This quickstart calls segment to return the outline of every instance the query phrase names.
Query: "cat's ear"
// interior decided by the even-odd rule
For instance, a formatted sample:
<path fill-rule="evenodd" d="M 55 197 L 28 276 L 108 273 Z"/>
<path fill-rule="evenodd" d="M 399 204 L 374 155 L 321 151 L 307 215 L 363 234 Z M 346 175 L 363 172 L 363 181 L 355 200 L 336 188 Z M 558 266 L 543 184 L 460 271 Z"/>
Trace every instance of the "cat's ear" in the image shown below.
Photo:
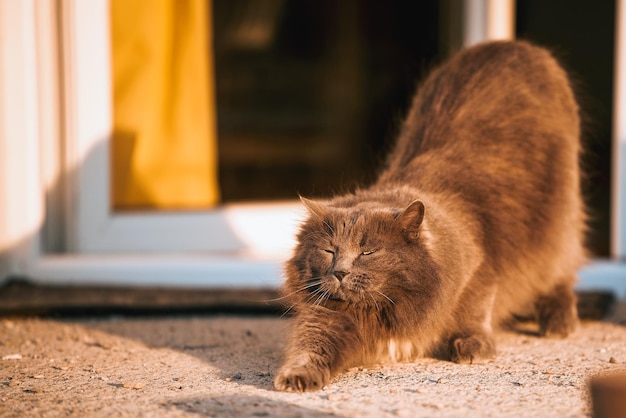
<path fill-rule="evenodd" d="M 329 210 L 323 203 L 317 202 L 313 200 L 307 199 L 301 196 L 300 197 L 301 201 L 308 211 L 310 215 L 314 216 L 318 218 L 324 218 L 327 214 Z"/>
<path fill-rule="evenodd" d="M 424 217 L 425 208 L 423 202 L 416 200 L 410 204 L 398 218 L 404 235 L 407 240 L 412 241 L 417 240 Z"/>

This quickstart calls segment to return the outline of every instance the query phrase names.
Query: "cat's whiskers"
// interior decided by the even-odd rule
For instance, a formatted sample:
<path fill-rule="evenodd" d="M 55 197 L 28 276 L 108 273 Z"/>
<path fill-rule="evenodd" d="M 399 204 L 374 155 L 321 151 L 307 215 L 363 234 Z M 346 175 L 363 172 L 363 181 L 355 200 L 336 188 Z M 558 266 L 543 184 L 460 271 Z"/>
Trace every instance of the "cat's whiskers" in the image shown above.
<path fill-rule="evenodd" d="M 376 289 L 372 289 L 376 292 L 385 298 L 390 302 L 395 305 L 395 302 L 390 298 L 388 296 L 381 292 Z"/>
<path fill-rule="evenodd" d="M 310 294 L 305 298 L 303 302 L 297 302 L 291 305 L 281 316 L 281 318 L 288 314 L 293 308 L 300 304 L 310 304 L 312 300 L 316 297 L 319 297 L 319 294 L 323 292 L 319 289 L 316 289 L 315 291 Z M 298 291 L 294 292 L 295 293 Z"/>
<path fill-rule="evenodd" d="M 321 276 L 317 277 L 313 277 L 311 282 L 303 286 L 288 294 L 278 298 L 269 301 L 278 301 L 287 298 L 296 294 L 307 290 L 313 287 L 318 286 L 322 283 L 322 277 Z M 321 289 L 317 289 L 312 292 L 305 298 L 304 303 L 309 303 L 320 293 Z M 288 314 L 295 307 L 300 303 L 296 302 L 290 306 L 282 313 L 281 318 Z"/>
<path fill-rule="evenodd" d="M 322 282 L 322 278 L 320 277 L 315 277 L 310 280 L 314 280 L 313 281 L 304 286 L 303 286 L 288 294 L 276 298 L 264 300 L 261 302 L 274 302 L 282 300 L 290 297 L 296 294 L 306 290 L 312 287 L 319 286 Z"/>
<path fill-rule="evenodd" d="M 321 296 L 322 298 L 326 292 L 320 288 L 319 288 L 314 291 L 310 293 L 310 295 L 306 297 L 304 301 L 306 304 L 310 304 L 317 305 L 320 300 Z M 315 299 L 315 302 L 312 301 Z"/>
<path fill-rule="evenodd" d="M 324 302 L 329 296 L 330 295 L 328 291 L 323 290 L 319 289 L 320 290 L 318 298 L 316 300 L 313 305 L 320 306 L 322 302 Z"/>
<path fill-rule="evenodd" d="M 282 318 L 286 316 L 296 305 L 295 303 L 293 304 L 286 310 L 281 314 L 280 318 Z"/>
<path fill-rule="evenodd" d="M 317 279 L 319 280 L 315 280 L 300 288 L 291 293 L 292 294 L 286 295 L 289 296 L 294 295 L 294 294 L 302 292 L 314 287 L 318 286 L 322 283 L 322 279 L 320 278 Z"/>
<path fill-rule="evenodd" d="M 367 292 L 367 295 L 369 295 L 373 301 L 376 308 L 376 310 L 380 310 L 380 308 L 375 298 L 372 294 L 371 292 Z"/>

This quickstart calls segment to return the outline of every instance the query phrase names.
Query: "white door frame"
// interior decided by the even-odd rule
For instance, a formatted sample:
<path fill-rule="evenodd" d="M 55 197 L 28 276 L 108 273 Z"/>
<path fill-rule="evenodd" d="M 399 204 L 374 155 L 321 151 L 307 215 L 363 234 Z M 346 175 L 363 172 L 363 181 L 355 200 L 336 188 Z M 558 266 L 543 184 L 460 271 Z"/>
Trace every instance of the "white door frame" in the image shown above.
<path fill-rule="evenodd" d="M 170 213 L 116 214 L 111 211 L 109 175 L 109 143 L 112 130 L 110 64 L 109 6 L 107 0 L 65 0 L 60 11 L 63 58 L 64 117 L 65 187 L 69 202 L 66 206 L 66 242 L 70 255 L 43 258 L 31 275 L 44 276 L 47 281 L 67 281 L 68 274 L 77 281 L 116 283 L 209 286 L 252 286 L 277 287 L 281 278 L 280 267 L 293 245 L 293 236 L 303 209 L 295 202 L 265 204 L 231 205 L 204 212 Z"/>
<path fill-rule="evenodd" d="M 617 0 L 616 21 L 615 54 L 614 61 L 615 65 L 614 84 L 613 139 L 612 215 L 611 219 L 612 231 L 611 254 L 614 259 L 626 260 L 626 3 L 622 0 Z"/>
<path fill-rule="evenodd" d="M 159 215 L 141 219 L 137 216 L 113 216 L 108 210 L 108 192 L 89 197 L 89 190 L 108 191 L 107 141 L 110 130 L 110 107 L 107 47 L 108 8 L 106 0 L 66 0 L 60 3 L 34 0 L 0 0 L 0 113 L 0 280 L 9 274 L 26 276 L 32 280 L 47 283 L 137 284 L 171 286 L 236 287 L 276 287 L 281 281 L 281 265 L 293 244 L 293 233 L 302 214 L 300 207 L 292 203 L 221 208 L 213 214 L 173 215 L 171 225 Z M 64 210 L 70 221 L 66 229 L 72 252 L 53 256 L 43 249 L 49 231 L 55 229 L 51 222 L 48 195 L 69 168 L 72 173 L 65 185 L 69 198 Z M 612 288 L 619 296 L 626 297 L 626 268 L 620 261 L 594 262 L 581 272 L 581 288 Z M 624 86 L 625 66 L 620 64 L 626 55 L 626 13 L 619 0 L 617 47 L 616 85 Z M 626 93 L 620 89 L 616 103 L 616 146 L 626 142 Z M 60 89 L 55 78 L 59 57 L 55 43 L 58 4 L 62 4 L 63 61 L 64 83 Z M 617 227 L 617 259 L 623 258 L 626 239 L 623 217 L 626 209 L 620 198 L 613 211 Z M 626 192 L 626 178 L 621 174 L 626 158 L 623 154 L 616 155 L 616 194 L 623 197 Z M 65 168 L 55 163 L 61 137 L 71 142 Z M 205 241 L 204 233 L 217 230 L 224 234 L 223 242 Z M 276 234 L 272 228 L 277 219 L 288 226 Z M 149 230 L 160 224 L 167 227 L 158 235 Z M 499 16 L 490 11 L 485 18 L 487 25 Z M 148 246 L 135 238 L 147 233 Z M 482 0 L 483 12 L 494 1 Z M 158 243 L 165 235 L 172 244 Z M 86 53 L 95 61 L 83 62 Z M 490 31 L 484 30 L 485 39 L 491 39 Z M 62 109 L 60 97 L 69 105 Z"/>
<path fill-rule="evenodd" d="M 295 216 L 299 215 L 299 207 L 295 202 L 269 205 L 242 205 L 222 207 L 205 211 L 172 213 L 154 212 L 135 214 L 114 213 L 111 209 L 110 194 L 109 158 L 110 140 L 113 131 L 110 63 L 109 0 L 65 0 L 62 8 L 63 26 L 64 71 L 66 128 L 65 141 L 69 163 L 66 169 L 71 173 L 70 192 L 76 202 L 75 212 L 71 218 L 75 223 L 70 229 L 69 247 L 71 251 L 83 253 L 173 252 L 206 251 L 234 252 L 251 251 L 257 254 L 283 254 L 288 251 L 293 239 Z M 250 222 L 257 217 L 259 222 Z"/>
<path fill-rule="evenodd" d="M 511 39 L 515 38 L 515 0 L 465 0 L 463 4 L 464 5 L 463 28 L 461 32 L 463 37 L 462 44 L 466 47 L 488 40 Z"/>

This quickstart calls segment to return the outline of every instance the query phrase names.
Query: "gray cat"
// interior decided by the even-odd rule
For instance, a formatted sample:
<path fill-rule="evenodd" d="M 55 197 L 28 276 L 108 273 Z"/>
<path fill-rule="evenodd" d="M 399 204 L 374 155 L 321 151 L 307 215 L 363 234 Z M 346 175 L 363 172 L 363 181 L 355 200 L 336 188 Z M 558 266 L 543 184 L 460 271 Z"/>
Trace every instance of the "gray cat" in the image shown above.
<path fill-rule="evenodd" d="M 578 324 L 574 290 L 577 269 L 586 261 L 584 207 L 580 191 L 579 154 L 581 150 L 579 112 L 566 74 L 548 51 L 525 42 L 489 42 L 463 51 L 432 73 L 419 90 L 384 169 L 373 186 L 325 201 L 302 200 L 310 215 L 301 228 L 293 256 L 287 263 L 283 292 L 295 313 L 284 362 L 275 379 L 276 389 L 290 391 L 320 390 L 336 374 L 351 366 L 412 359 L 444 352 L 452 362 L 470 363 L 496 354 L 492 329 L 516 315 L 536 315 L 541 335 L 568 336 Z"/>

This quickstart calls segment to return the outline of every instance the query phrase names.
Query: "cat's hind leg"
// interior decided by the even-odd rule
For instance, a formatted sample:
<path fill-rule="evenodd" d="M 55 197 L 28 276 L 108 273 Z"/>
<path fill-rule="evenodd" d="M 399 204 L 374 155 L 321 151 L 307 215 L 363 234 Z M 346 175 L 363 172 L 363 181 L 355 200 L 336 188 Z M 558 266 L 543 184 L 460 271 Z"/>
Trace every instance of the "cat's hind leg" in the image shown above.
<path fill-rule="evenodd" d="M 540 296 L 536 300 L 535 305 L 539 327 L 539 334 L 542 336 L 552 336 L 565 337 L 577 329 L 578 323 L 578 318 L 576 302 L 576 296 L 573 289 L 572 280 L 570 282 L 559 284 L 554 287 L 551 292 Z"/>

